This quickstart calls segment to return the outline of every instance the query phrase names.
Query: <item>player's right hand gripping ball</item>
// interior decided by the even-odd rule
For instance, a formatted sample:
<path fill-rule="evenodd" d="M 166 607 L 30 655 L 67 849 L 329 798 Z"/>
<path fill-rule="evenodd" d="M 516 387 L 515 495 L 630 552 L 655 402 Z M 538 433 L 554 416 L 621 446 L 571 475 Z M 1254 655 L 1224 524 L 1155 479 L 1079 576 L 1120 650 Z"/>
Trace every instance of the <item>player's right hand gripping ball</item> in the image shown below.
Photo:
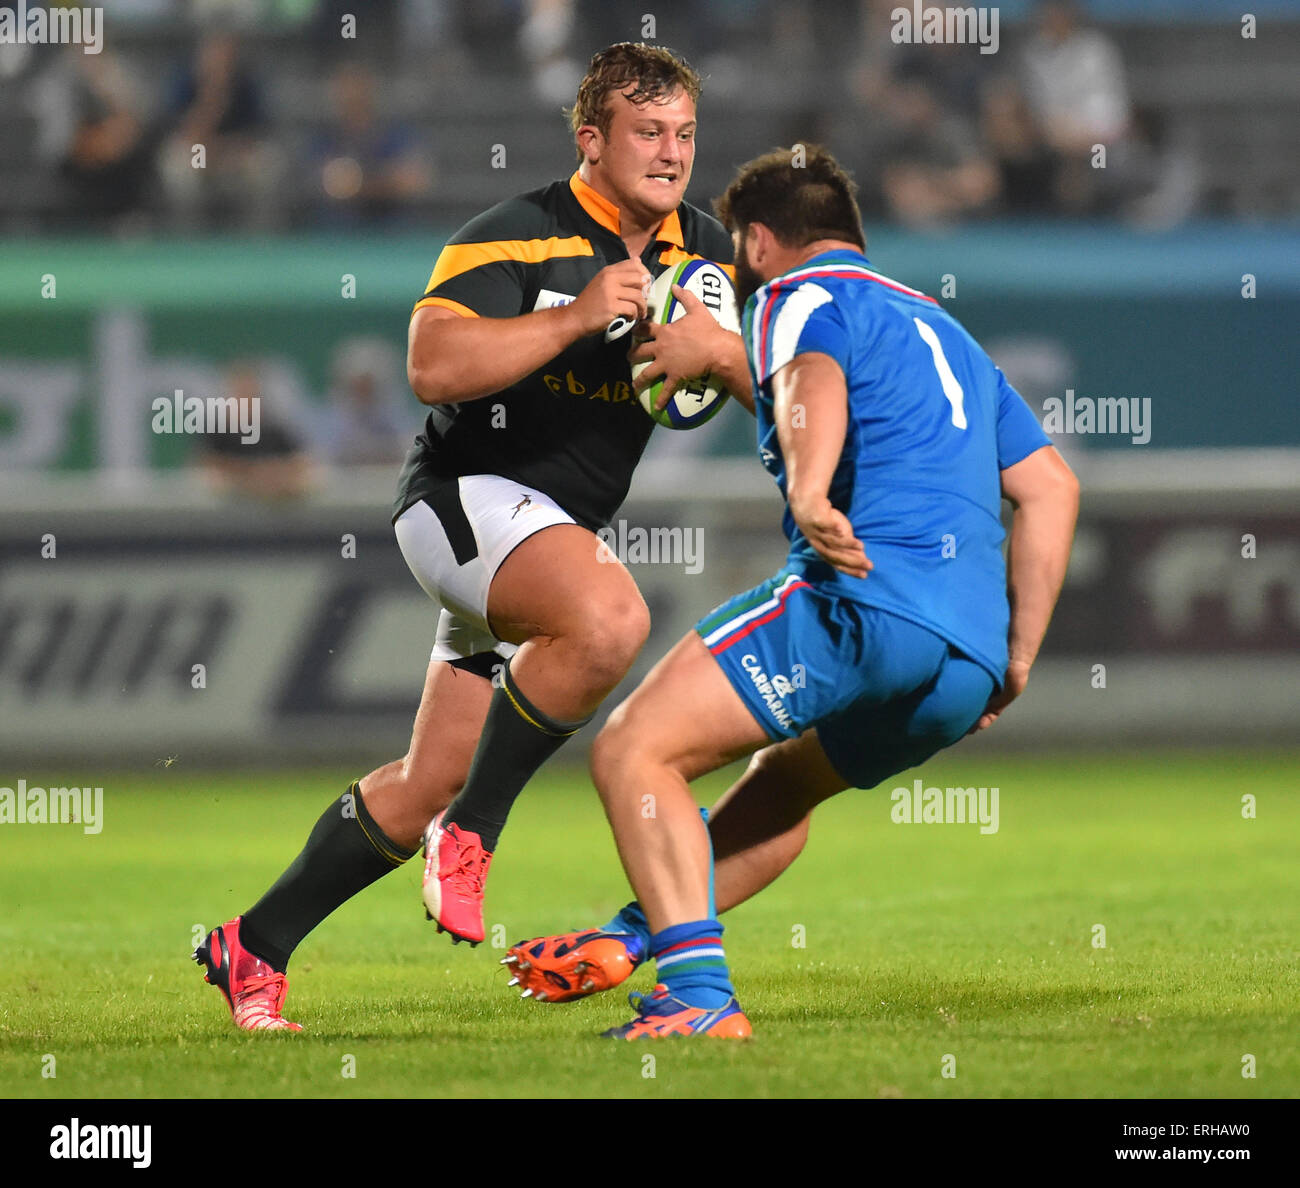
<path fill-rule="evenodd" d="M 712 261 L 691 259 L 663 272 L 654 282 L 650 291 L 648 320 L 658 324 L 669 324 L 685 314 L 685 308 L 671 292 L 673 285 L 679 285 L 697 297 L 724 328 L 738 334 L 740 327 L 735 305 L 734 288 L 726 272 Z M 662 380 L 652 384 L 639 393 L 640 403 L 647 413 L 660 424 L 673 429 L 691 429 L 703 424 L 716 414 L 729 394 L 716 376 L 707 375 L 680 385 L 662 409 L 654 407 L 662 391 Z M 633 379 L 637 378 L 649 362 L 633 364 Z"/>

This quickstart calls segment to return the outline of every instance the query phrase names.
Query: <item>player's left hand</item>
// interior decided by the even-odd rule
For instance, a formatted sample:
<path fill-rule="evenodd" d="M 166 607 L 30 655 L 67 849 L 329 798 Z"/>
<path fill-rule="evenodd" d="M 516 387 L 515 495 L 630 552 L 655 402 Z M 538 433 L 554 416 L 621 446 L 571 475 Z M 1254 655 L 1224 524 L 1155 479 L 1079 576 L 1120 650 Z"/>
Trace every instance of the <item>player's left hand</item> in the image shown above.
<path fill-rule="evenodd" d="M 796 506 L 797 501 L 792 500 L 790 505 L 791 513 L 804 536 L 823 559 L 840 571 L 855 577 L 866 578 L 874 564 L 865 555 L 864 545 L 854 535 L 852 524 L 846 516 L 832 505 L 829 499 L 823 496 L 807 505 Z"/>
<path fill-rule="evenodd" d="M 980 717 L 967 733 L 974 734 L 991 726 L 1005 709 L 1023 692 L 1027 684 L 1030 668 L 1028 663 L 1013 660 L 1009 663 L 1002 689 L 991 697 Z"/>
<path fill-rule="evenodd" d="M 678 387 L 689 380 L 706 375 L 713 370 L 718 356 L 718 334 L 727 334 L 700 299 L 680 286 L 674 285 L 671 290 L 686 312 L 672 323 L 658 324 L 645 321 L 638 323 L 633 332 L 636 343 L 628 355 L 630 363 L 650 362 L 633 383 L 638 393 L 663 378 L 664 385 L 656 401 L 656 408 L 663 409 Z"/>

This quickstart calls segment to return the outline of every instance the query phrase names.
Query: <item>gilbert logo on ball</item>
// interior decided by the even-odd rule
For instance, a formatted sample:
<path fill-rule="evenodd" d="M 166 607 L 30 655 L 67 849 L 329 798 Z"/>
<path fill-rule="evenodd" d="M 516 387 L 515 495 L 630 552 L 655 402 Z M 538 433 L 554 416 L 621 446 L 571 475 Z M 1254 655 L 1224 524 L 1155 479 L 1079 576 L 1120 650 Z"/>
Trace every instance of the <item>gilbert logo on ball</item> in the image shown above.
<path fill-rule="evenodd" d="M 698 298 L 724 328 L 736 333 L 741 332 L 734 299 L 734 288 L 727 274 L 719 265 L 707 260 L 692 259 L 664 272 L 655 280 L 650 293 L 647 320 L 657 324 L 669 324 L 685 314 L 685 308 L 670 291 L 677 284 Z M 654 407 L 662 391 L 662 380 L 650 385 L 639 394 L 640 403 L 647 413 L 660 424 L 675 429 L 695 428 L 714 417 L 729 394 L 715 375 L 695 378 L 679 386 L 662 410 Z M 632 373 L 634 380 L 649 363 L 633 364 Z"/>

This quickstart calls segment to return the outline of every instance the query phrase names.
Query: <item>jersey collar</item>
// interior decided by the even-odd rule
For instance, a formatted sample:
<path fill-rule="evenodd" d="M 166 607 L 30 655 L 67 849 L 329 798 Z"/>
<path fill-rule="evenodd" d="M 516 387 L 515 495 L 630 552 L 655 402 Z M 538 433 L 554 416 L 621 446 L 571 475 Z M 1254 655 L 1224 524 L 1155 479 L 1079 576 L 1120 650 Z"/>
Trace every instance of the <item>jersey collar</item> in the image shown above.
<path fill-rule="evenodd" d="M 871 268 L 870 262 L 865 253 L 857 249 L 840 248 L 827 250 L 812 257 L 802 263 L 764 283 L 746 301 L 744 312 L 748 313 L 754 309 L 760 296 L 770 293 L 771 287 L 784 282 L 794 273 L 803 273 L 813 269 L 828 267 L 836 263 L 849 263 L 862 267 Z"/>
<path fill-rule="evenodd" d="M 570 189 L 583 209 L 593 220 L 616 236 L 620 235 L 620 223 L 618 207 L 594 189 L 575 171 L 569 179 Z M 663 221 L 654 234 L 654 239 L 685 249 L 684 240 L 678 211 L 674 210 Z"/>
<path fill-rule="evenodd" d="M 836 260 L 853 263 L 861 266 L 870 267 L 870 261 L 862 250 L 843 248 L 826 250 L 811 258 L 798 266 L 800 270 L 824 265 Z"/>

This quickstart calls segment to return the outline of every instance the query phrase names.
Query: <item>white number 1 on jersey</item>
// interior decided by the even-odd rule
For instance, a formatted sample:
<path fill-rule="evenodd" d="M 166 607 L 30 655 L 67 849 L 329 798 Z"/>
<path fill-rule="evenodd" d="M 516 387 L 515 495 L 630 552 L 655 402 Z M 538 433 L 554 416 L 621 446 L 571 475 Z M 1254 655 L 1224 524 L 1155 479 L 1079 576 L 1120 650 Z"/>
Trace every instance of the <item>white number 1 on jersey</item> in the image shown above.
<path fill-rule="evenodd" d="M 932 328 L 918 317 L 914 317 L 913 321 L 920 335 L 931 350 L 935 367 L 941 382 L 944 394 L 951 406 L 951 420 L 953 425 L 963 431 L 968 427 L 964 411 L 964 393 L 945 356 L 939 338 Z"/>

